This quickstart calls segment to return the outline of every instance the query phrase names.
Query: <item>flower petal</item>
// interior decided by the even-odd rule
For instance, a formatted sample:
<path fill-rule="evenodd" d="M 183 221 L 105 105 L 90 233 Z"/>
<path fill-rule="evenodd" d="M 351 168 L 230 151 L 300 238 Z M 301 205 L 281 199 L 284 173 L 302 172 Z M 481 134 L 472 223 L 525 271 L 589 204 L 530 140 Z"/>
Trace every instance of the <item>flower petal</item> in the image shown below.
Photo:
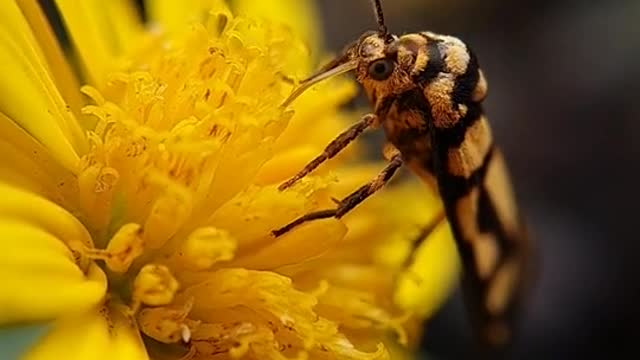
<path fill-rule="evenodd" d="M 3 77 L 0 83 L 0 111 L 19 125 L 50 150 L 58 160 L 69 169 L 74 169 L 77 165 L 78 153 L 84 151 L 86 144 L 79 126 L 56 87 L 40 50 L 20 10 L 13 1 L 0 2 L 0 62 L 3 74 L 11 74 Z"/>
<path fill-rule="evenodd" d="M 118 319 L 114 321 L 105 317 L 105 313 L 95 309 L 94 310 L 82 313 L 62 319 L 55 324 L 51 332 L 25 356 L 25 360 L 55 360 L 59 359 L 74 360 L 83 360 L 87 359 L 98 360 L 108 360 L 112 359 L 127 360 L 140 360 L 149 359 L 141 342 L 136 329 L 131 327 L 127 322 Z"/>
<path fill-rule="evenodd" d="M 317 85 L 300 96 L 292 106 L 295 110 L 295 114 L 284 131 L 278 139 L 275 145 L 276 150 L 281 151 L 296 146 L 311 145 L 317 147 L 320 151 L 341 132 L 358 119 L 356 117 L 338 113 L 337 106 L 347 102 L 356 94 L 357 89 L 351 81 L 336 79 Z M 357 146 L 357 142 L 344 151 Z"/>
<path fill-rule="evenodd" d="M 269 235 L 271 231 L 286 224 L 305 213 L 313 210 L 317 200 L 313 195 L 324 186 L 323 180 L 311 179 L 305 179 L 298 187 L 282 193 L 274 186 L 260 188 L 252 186 L 224 204 L 212 215 L 208 223 L 219 228 L 230 232 L 238 241 L 239 253 L 249 249 L 255 250 L 271 243 L 275 240 Z"/>
<path fill-rule="evenodd" d="M 93 248 L 93 243 L 89 234 L 80 221 L 67 211 L 59 206 L 48 200 L 32 193 L 0 182 L 0 196 L 3 200 L 0 204 L 0 218 L 7 220 L 17 220 L 43 229 L 57 238 L 71 248 L 77 251 L 80 251 L 85 248 Z"/>
<path fill-rule="evenodd" d="M 4 309 L 0 315 L 0 324 L 47 320 L 94 306 L 101 301 L 106 291 L 106 276 L 96 265 L 91 266 L 86 274 L 75 263 L 73 254 L 65 245 L 54 236 L 43 229 L 17 220 L 3 219 L 0 223 L 0 272 L 4 281 L 0 289 L 0 308 Z"/>
<path fill-rule="evenodd" d="M 145 29 L 143 25 L 141 16 L 138 13 L 133 1 L 127 0 L 112 0 L 107 2 L 103 1 L 95 0 L 90 3 L 94 12 L 102 14 L 103 20 L 105 17 L 108 21 L 101 30 L 103 34 L 109 37 L 117 55 L 125 53 L 136 48 L 138 39 Z"/>
<path fill-rule="evenodd" d="M 311 160 L 322 151 L 311 146 L 300 146 L 292 149 L 283 151 L 274 155 L 268 162 L 263 165 L 254 179 L 254 183 L 258 185 L 267 185 L 281 182 L 293 176 Z"/>
<path fill-rule="evenodd" d="M 315 2 L 306 0 L 272 0 L 268 1 L 256 0 L 236 0 L 234 3 L 234 9 L 239 14 L 266 19 L 275 23 L 281 23 L 291 27 L 294 33 L 302 37 L 304 41 L 308 42 L 310 49 L 317 51 L 320 49 L 322 40 L 320 31 L 321 27 L 319 21 L 318 10 L 315 5 Z"/>
<path fill-rule="evenodd" d="M 406 271 L 401 274 L 394 297 L 395 302 L 400 308 L 412 310 L 417 314 L 423 316 L 430 316 L 442 304 L 451 293 L 457 283 L 457 279 L 459 275 L 460 263 L 457 250 L 448 223 L 444 223 L 439 226 L 433 232 L 416 251 L 415 260 Z"/>
<path fill-rule="evenodd" d="M 111 311 L 112 323 L 113 327 L 110 332 L 111 335 L 109 349 L 109 355 L 104 358 L 108 360 L 112 359 L 133 360 L 145 360 L 149 358 L 137 327 L 131 324 L 131 319 L 120 312 Z"/>
<path fill-rule="evenodd" d="M 374 244 L 369 255 L 374 264 L 383 268 L 394 269 L 399 273 L 394 298 L 395 304 L 402 309 L 410 311 L 422 317 L 430 316 L 448 297 L 456 285 L 460 269 L 460 262 L 456 246 L 447 223 L 443 223 L 424 239 L 416 239 L 422 228 L 442 210 L 442 206 L 435 193 L 416 181 L 399 186 L 386 189 L 359 208 L 360 215 L 355 212 L 344 217 L 350 231 L 345 240 L 346 245 L 336 250 L 334 255 L 340 257 L 355 253 L 348 248 L 363 246 L 362 240 Z M 337 191 L 342 192 L 346 182 L 339 184 Z M 361 172 L 365 169 L 354 168 L 350 173 L 357 171 Z M 415 254 L 409 253 L 416 245 Z M 421 245 L 411 243 L 422 240 Z"/>
<path fill-rule="evenodd" d="M 221 342 L 228 342 L 230 337 L 241 345 L 229 350 L 231 355 L 242 355 L 250 351 L 254 353 L 249 358 L 282 359 L 275 354 L 281 351 L 288 354 L 307 353 L 311 359 L 388 359 L 388 353 L 382 344 L 377 344 L 377 350 L 370 352 L 359 351 L 339 330 L 338 324 L 319 316 L 314 309 L 317 303 L 316 295 L 296 290 L 290 278 L 266 271 L 251 271 L 244 269 L 233 268 L 219 270 L 210 274 L 209 278 L 204 282 L 186 289 L 182 296 L 186 299 L 192 297 L 196 299 L 190 315 L 207 322 L 194 330 L 193 340 L 209 342 L 211 346 L 221 347 Z M 243 327 L 242 335 L 239 330 L 232 332 L 233 327 Z M 210 331 L 220 327 L 222 331 Z M 217 299 L 214 301 L 207 301 L 203 299 Z"/>
<path fill-rule="evenodd" d="M 132 2 L 121 0 L 104 1 L 98 0 L 88 0 L 79 2 L 67 0 L 56 0 L 55 2 L 61 14 L 66 27 L 82 63 L 85 74 L 89 83 L 101 88 L 105 85 L 108 75 L 116 66 L 117 56 L 131 49 L 142 27 L 140 21 L 137 17 Z"/>
<path fill-rule="evenodd" d="M 237 261 L 231 263 L 231 265 L 255 269 L 274 269 L 293 264 L 299 264 L 311 259 L 322 255 L 331 249 L 341 241 L 348 230 L 343 223 L 336 219 L 327 219 L 322 221 L 315 221 L 301 226 L 293 231 L 288 233 L 277 239 L 271 244 L 252 255 L 238 259 Z"/>
<path fill-rule="evenodd" d="M 178 31 L 184 30 L 185 26 L 194 23 L 202 23 L 209 10 L 213 12 L 228 14 L 230 20 L 231 14 L 225 2 L 221 0 L 190 0 L 178 2 L 173 0 L 153 0 L 151 1 L 146 1 L 147 12 L 151 21 L 156 23 L 162 27 L 162 29 L 170 33 Z"/>
<path fill-rule="evenodd" d="M 90 307 L 102 301 L 106 291 L 106 279 L 104 273 L 95 265 L 71 252 L 68 246 L 73 246 L 76 250 L 92 247 L 91 239 L 81 223 L 74 217 L 63 209 L 51 202 L 34 194 L 0 183 L 0 195 L 3 199 L 0 205 L 0 273 L 3 279 L 3 285 L 0 291 L 0 308 L 11 310 L 0 313 L 0 323 L 7 323 L 49 319 Z"/>
<path fill-rule="evenodd" d="M 0 165 L 0 182 L 8 184 L 43 196 L 65 207 L 69 207 L 73 200 L 77 191 L 74 186 L 74 175 L 53 158 L 49 151 L 15 123 L 0 113 L 0 152 L 4 157 Z"/>
<path fill-rule="evenodd" d="M 82 98 L 79 91 L 80 86 L 77 78 L 70 66 L 51 26 L 39 3 L 31 0 L 17 0 L 17 3 L 30 27 L 36 40 L 42 51 L 54 79 L 57 87 L 66 101 L 71 107 L 75 114 L 80 114 L 80 110 L 82 102 Z"/>

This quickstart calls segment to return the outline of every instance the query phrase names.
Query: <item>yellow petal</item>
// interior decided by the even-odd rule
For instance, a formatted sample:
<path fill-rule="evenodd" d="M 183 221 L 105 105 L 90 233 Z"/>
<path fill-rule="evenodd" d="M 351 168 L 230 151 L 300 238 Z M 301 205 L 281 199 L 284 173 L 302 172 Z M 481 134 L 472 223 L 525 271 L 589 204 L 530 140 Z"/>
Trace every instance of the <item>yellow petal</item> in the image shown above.
<path fill-rule="evenodd" d="M 314 201 L 312 194 L 319 186 L 310 180 L 304 182 L 298 187 L 282 193 L 274 186 L 261 188 L 251 187 L 226 203 L 215 212 L 209 221 L 211 225 L 227 231 L 237 239 L 240 253 L 246 249 L 255 249 L 273 242 L 273 238 L 269 235 L 271 231 L 285 225 L 299 216 L 313 209 Z"/>
<path fill-rule="evenodd" d="M 247 129 L 243 134 L 239 135 L 235 143 L 227 145 L 221 154 L 213 180 L 208 191 L 206 202 L 208 209 L 216 208 L 227 201 L 250 185 L 262 166 L 272 155 L 272 139 L 263 139 L 262 131 L 254 128 L 252 129 Z M 253 148 L 250 152 L 247 148 Z M 233 173 L 233 177 L 228 175 Z"/>
<path fill-rule="evenodd" d="M 82 99 L 79 91 L 80 85 L 67 60 L 52 28 L 38 2 L 31 0 L 17 0 L 17 3 L 30 26 L 48 64 L 58 89 L 75 114 L 80 114 L 80 109 L 82 105 Z"/>
<path fill-rule="evenodd" d="M 432 314 L 446 299 L 451 293 L 456 284 L 459 273 L 460 265 L 457 249 L 450 230 L 448 223 L 443 223 L 434 230 L 417 250 L 414 262 L 400 276 L 394 298 L 395 303 L 401 308 L 411 310 L 419 315 L 426 316 Z"/>
<path fill-rule="evenodd" d="M 170 33 L 178 31 L 184 30 L 185 26 L 194 23 L 202 23 L 209 10 L 216 12 L 222 11 L 231 15 L 224 1 L 220 0 L 189 0 L 185 1 L 163 0 L 152 0 L 145 3 L 150 20 L 162 27 L 162 29 Z"/>
<path fill-rule="evenodd" d="M 256 176 L 254 182 L 259 185 L 265 185 L 272 184 L 284 181 L 294 175 L 312 159 L 322 151 L 311 146 L 300 146 L 292 149 L 283 151 L 278 153 L 265 164 L 260 170 Z"/>
<path fill-rule="evenodd" d="M 108 35 L 116 54 L 120 55 L 136 48 L 139 37 L 145 29 L 144 28 L 140 17 L 135 8 L 134 2 L 127 0 L 119 0 L 101 1 L 97 0 L 91 2 L 95 12 L 102 14 L 103 19 L 106 18 L 108 22 L 102 30 L 104 35 Z"/>
<path fill-rule="evenodd" d="M 131 325 L 129 319 L 116 317 L 113 321 L 114 326 L 111 332 L 111 342 L 109 346 L 109 356 L 104 359 L 139 360 L 145 360 L 149 358 L 137 327 Z"/>
<path fill-rule="evenodd" d="M 337 79 L 317 86 L 309 90 L 294 102 L 295 114 L 289 123 L 286 129 L 275 144 L 277 150 L 284 150 L 294 146 L 311 145 L 321 150 L 351 124 L 358 120 L 358 116 L 350 116 L 336 112 L 338 106 L 350 100 L 356 93 L 356 86 L 350 81 L 345 81 Z M 357 146 L 358 140 L 346 148 L 347 152 Z"/>
<path fill-rule="evenodd" d="M 0 196 L 3 200 L 0 203 L 0 218 L 5 219 L 13 219 L 28 223 L 45 230 L 75 250 L 80 250 L 84 248 L 93 248 L 92 240 L 89 234 L 80 221 L 64 209 L 50 201 L 27 191 L 1 183 L 0 184 Z"/>
<path fill-rule="evenodd" d="M 135 327 L 133 327 L 124 320 L 118 319 L 107 319 L 104 313 L 96 309 L 58 320 L 51 332 L 24 357 L 25 360 L 55 360 L 59 359 L 72 360 L 109 360 L 113 359 L 124 360 L 144 360 L 148 358 Z"/>
<path fill-rule="evenodd" d="M 3 219 L 0 223 L 0 271 L 3 281 L 0 291 L 0 324 L 9 323 L 47 320 L 92 307 L 101 302 L 106 291 L 106 276 L 96 265 L 91 266 L 86 274 L 77 266 L 70 251 L 59 239 L 42 229 L 20 221 Z"/>
<path fill-rule="evenodd" d="M 285 24 L 292 28 L 293 32 L 299 36 L 309 44 L 309 48 L 317 52 L 321 46 L 321 40 L 319 16 L 319 12 L 315 6 L 315 2 L 306 0 L 272 0 L 268 1 L 256 0 L 238 0 L 234 2 L 234 7 L 238 14 L 247 15 L 254 17 L 263 18 L 273 22 Z"/>
<path fill-rule="evenodd" d="M 58 160 L 69 169 L 73 169 L 77 166 L 78 154 L 87 147 L 78 124 L 55 86 L 43 57 L 29 28 L 19 9 L 13 1 L 0 2 L 0 62 L 4 76 L 0 82 L 0 110 L 50 150 Z"/>
<path fill-rule="evenodd" d="M 186 299 L 192 297 L 196 299 L 190 315 L 214 325 L 228 323 L 232 326 L 223 326 L 214 334 L 206 335 L 214 326 L 204 324 L 193 331 L 193 339 L 206 337 L 211 342 L 224 342 L 230 336 L 241 345 L 230 350 L 231 357 L 253 351 L 252 358 L 265 359 L 282 359 L 269 352 L 267 356 L 259 351 L 263 348 L 278 349 L 277 344 L 287 344 L 287 348 L 294 354 L 300 351 L 308 354 L 309 359 L 388 359 L 388 353 L 382 345 L 378 344 L 377 350 L 369 353 L 361 351 L 340 332 L 337 324 L 318 315 L 315 311 L 317 300 L 315 295 L 296 290 L 290 279 L 272 272 L 233 268 L 219 270 L 210 274 L 206 281 L 186 289 L 182 295 Z M 231 329 L 243 324 L 244 334 L 234 339 Z M 203 299 L 217 299 L 214 301 L 207 301 Z"/>
<path fill-rule="evenodd" d="M 339 286 L 329 286 L 327 290 L 320 297 L 320 303 L 323 309 L 322 314 L 331 319 L 339 319 L 339 322 L 344 329 L 367 329 L 370 331 L 375 327 L 380 327 L 385 329 L 395 330 L 399 336 L 399 342 L 406 345 L 406 334 L 399 321 L 392 318 L 391 314 L 384 309 L 372 292 L 366 291 L 361 291 Z"/>
<path fill-rule="evenodd" d="M 15 123 L 0 113 L 0 152 L 4 157 L 0 165 L 0 182 L 24 189 L 43 196 L 63 206 L 68 207 L 74 201 L 77 191 L 74 185 L 75 179 L 72 173 L 63 167 L 42 144 L 38 142 Z"/>
<path fill-rule="evenodd" d="M 63 314 L 85 309 L 98 303 L 102 300 L 106 291 L 106 278 L 98 267 L 82 261 L 77 265 L 78 260 L 64 243 L 72 243 L 79 247 L 91 246 L 91 241 L 82 224 L 70 214 L 58 206 L 41 197 L 0 183 L 0 220 L 0 273 L 3 279 L 3 285 L 0 292 L 0 308 L 11 310 L 0 313 L 0 322 L 5 323 L 21 321 L 51 319 Z"/>
<path fill-rule="evenodd" d="M 397 360 L 427 360 L 432 358 L 424 355 L 420 355 L 404 346 L 400 346 L 395 342 L 386 343 L 390 353 L 390 359 Z"/>
<path fill-rule="evenodd" d="M 339 243 L 347 232 L 347 228 L 343 223 L 336 219 L 326 219 L 328 220 L 316 221 L 302 225 L 298 228 L 288 233 L 277 239 L 273 239 L 273 243 L 265 247 L 256 253 L 246 257 L 240 258 L 236 261 L 232 262 L 230 266 L 246 267 L 253 269 L 273 269 L 289 265 L 302 263 L 308 260 L 322 255 Z"/>
<path fill-rule="evenodd" d="M 81 61 L 85 75 L 89 83 L 101 88 L 105 85 L 108 75 L 116 66 L 116 58 L 132 47 L 141 29 L 141 25 L 136 17 L 132 2 L 121 0 L 102 1 L 98 0 L 73 1 L 67 0 L 55 0 L 72 41 Z"/>

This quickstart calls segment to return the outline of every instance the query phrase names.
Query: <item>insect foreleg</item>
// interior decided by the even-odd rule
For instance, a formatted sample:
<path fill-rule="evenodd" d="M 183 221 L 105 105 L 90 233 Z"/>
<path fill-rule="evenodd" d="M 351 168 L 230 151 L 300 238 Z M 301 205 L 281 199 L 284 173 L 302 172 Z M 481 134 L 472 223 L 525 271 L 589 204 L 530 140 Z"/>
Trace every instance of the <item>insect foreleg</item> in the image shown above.
<path fill-rule="evenodd" d="M 312 220 L 331 218 L 331 217 L 340 218 L 361 203 L 370 196 L 382 188 L 392 177 L 395 173 L 402 165 L 403 161 L 399 154 L 393 157 L 388 165 L 372 180 L 338 202 L 338 206 L 334 209 L 323 210 L 310 213 L 304 215 L 283 227 L 272 232 L 273 236 L 280 236 L 291 230 L 299 225 Z"/>
<path fill-rule="evenodd" d="M 279 190 L 285 190 L 317 168 L 321 164 L 327 160 L 332 158 L 345 148 L 350 143 L 360 135 L 363 131 L 377 123 L 377 116 L 373 114 L 367 114 L 359 121 L 346 130 L 330 143 L 327 146 L 322 153 L 310 162 L 299 172 L 291 178 L 279 186 Z"/>
<path fill-rule="evenodd" d="M 397 170 L 402 166 L 403 162 L 402 157 L 398 154 L 391 159 L 389 164 L 371 181 L 340 201 L 340 205 L 337 212 L 336 217 L 340 218 L 367 198 L 379 190 L 390 180 Z"/>

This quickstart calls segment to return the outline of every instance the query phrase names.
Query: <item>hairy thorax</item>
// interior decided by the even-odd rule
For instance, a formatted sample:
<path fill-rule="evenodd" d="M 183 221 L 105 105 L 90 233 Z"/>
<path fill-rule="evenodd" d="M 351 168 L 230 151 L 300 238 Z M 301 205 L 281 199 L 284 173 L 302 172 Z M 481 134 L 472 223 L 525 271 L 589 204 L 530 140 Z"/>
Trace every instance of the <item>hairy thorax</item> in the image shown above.
<path fill-rule="evenodd" d="M 416 101 L 420 100 L 417 96 L 420 89 L 416 89 L 401 96 L 392 104 L 387 112 L 381 119 L 381 125 L 386 135 L 387 141 L 400 151 L 408 167 L 415 173 L 424 180 L 435 186 L 433 178 L 432 149 L 428 125 L 426 117 L 428 116 Z"/>

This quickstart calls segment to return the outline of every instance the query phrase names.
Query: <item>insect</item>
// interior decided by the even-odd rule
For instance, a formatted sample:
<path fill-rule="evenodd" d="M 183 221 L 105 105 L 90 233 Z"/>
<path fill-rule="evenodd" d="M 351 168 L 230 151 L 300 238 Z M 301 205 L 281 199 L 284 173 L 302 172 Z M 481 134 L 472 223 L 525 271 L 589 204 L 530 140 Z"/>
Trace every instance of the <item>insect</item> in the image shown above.
<path fill-rule="evenodd" d="M 476 56 L 466 44 L 455 37 L 424 32 L 396 36 L 390 33 L 385 24 L 380 0 L 373 0 L 378 26 L 377 31 L 366 32 L 357 40 L 346 47 L 342 54 L 299 85 L 285 102 L 286 107 L 306 89 L 323 80 L 353 70 L 375 110 L 342 133 L 298 173 L 280 186 L 280 190 L 285 190 L 343 149 L 368 128 L 382 127 L 388 142 L 385 153 L 389 163 L 375 178 L 338 202 L 336 208 L 309 213 L 272 232 L 277 237 L 305 222 L 331 217 L 340 218 L 371 195 L 382 188 L 400 167 L 404 165 L 438 191 L 444 206 L 445 216 L 439 217 L 449 221 L 463 265 L 462 283 L 466 306 L 481 345 L 486 349 L 497 349 L 509 342 L 515 326 L 524 286 L 529 255 L 529 244 L 523 222 L 520 217 L 501 150 L 494 145 L 491 129 L 482 109 L 482 103 L 487 93 L 487 83 Z M 431 224 L 425 228 L 427 232 L 435 226 Z"/>

